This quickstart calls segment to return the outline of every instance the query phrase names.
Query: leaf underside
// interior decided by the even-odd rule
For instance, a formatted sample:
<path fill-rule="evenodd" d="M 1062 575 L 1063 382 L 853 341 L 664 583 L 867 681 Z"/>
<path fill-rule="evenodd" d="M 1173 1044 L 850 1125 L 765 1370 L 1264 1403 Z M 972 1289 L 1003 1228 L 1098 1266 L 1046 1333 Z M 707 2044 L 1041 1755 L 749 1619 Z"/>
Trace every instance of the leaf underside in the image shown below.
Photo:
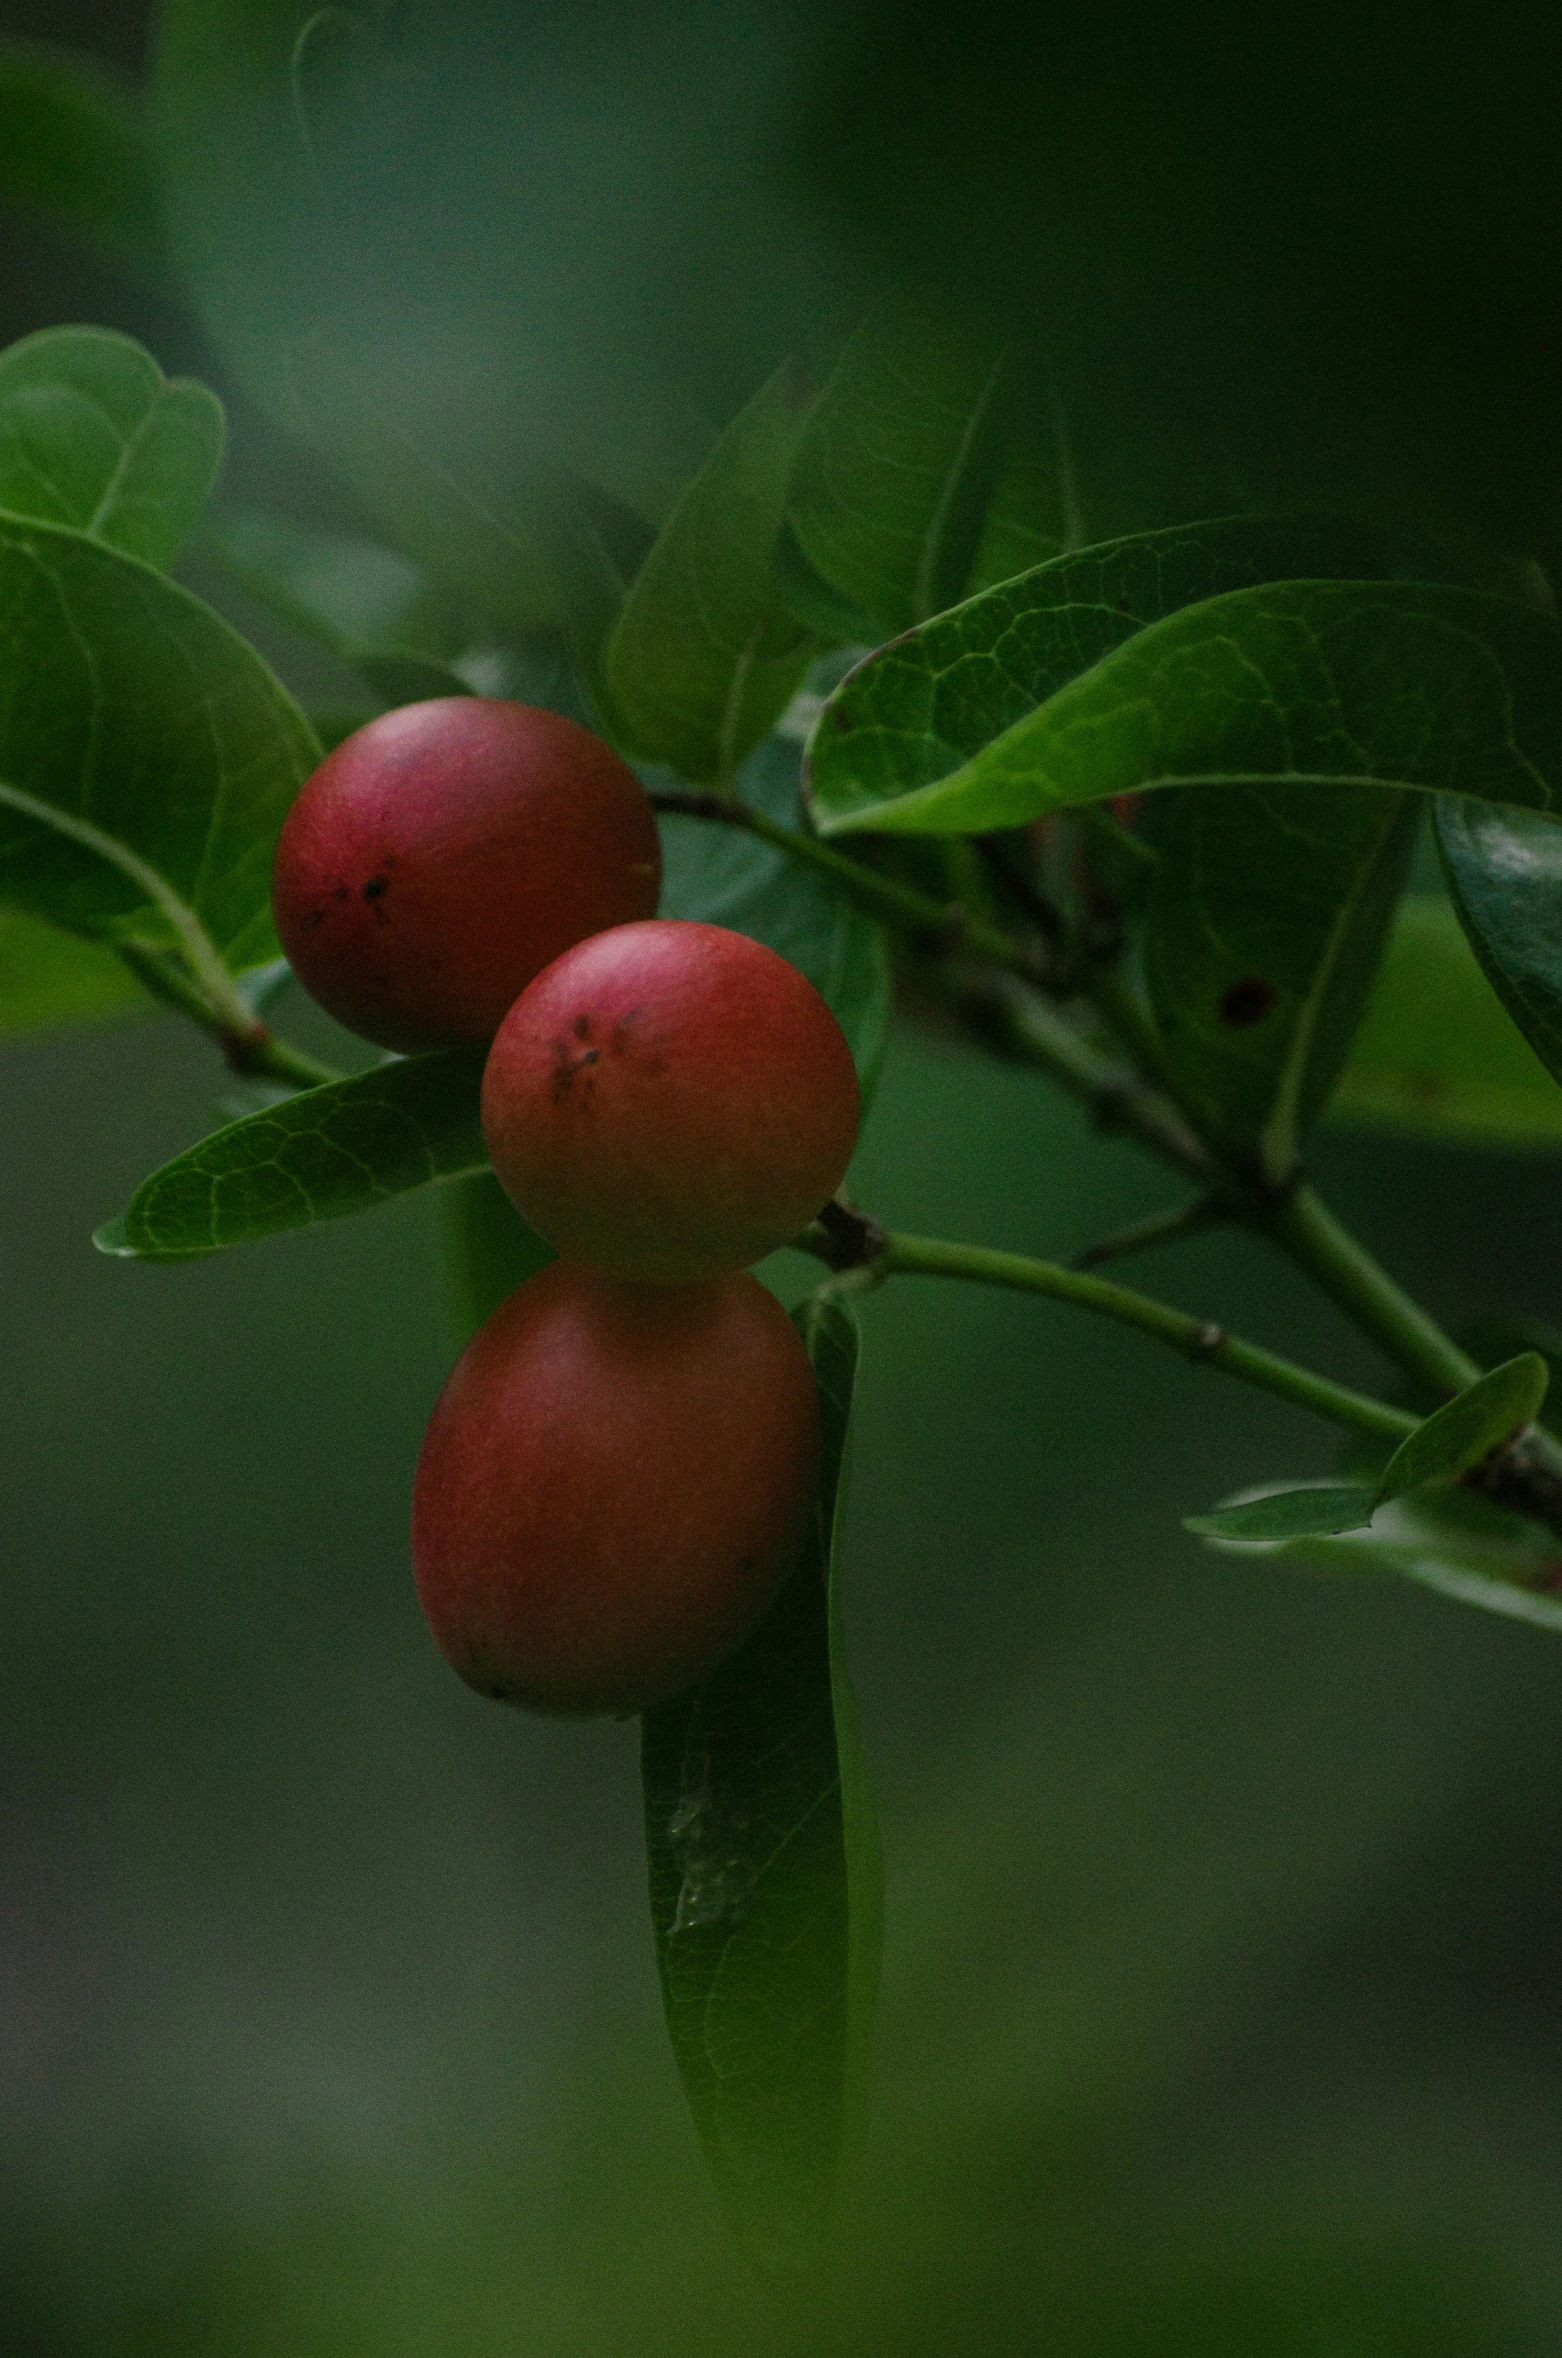
<path fill-rule="evenodd" d="M 828 2245 L 860 2120 L 877 1951 L 876 1850 L 869 1805 L 855 1758 L 831 1590 L 839 1485 L 856 1351 L 855 1324 L 842 1307 L 800 1314 L 819 1384 L 824 1435 L 818 1490 L 803 1551 L 770 1613 L 747 1644 L 686 1697 L 645 1716 L 643 1762 L 652 1917 L 669 2034 L 697 2131 L 721 2199 L 741 2240 L 760 2265 L 783 2271 L 809 2265 Z"/>

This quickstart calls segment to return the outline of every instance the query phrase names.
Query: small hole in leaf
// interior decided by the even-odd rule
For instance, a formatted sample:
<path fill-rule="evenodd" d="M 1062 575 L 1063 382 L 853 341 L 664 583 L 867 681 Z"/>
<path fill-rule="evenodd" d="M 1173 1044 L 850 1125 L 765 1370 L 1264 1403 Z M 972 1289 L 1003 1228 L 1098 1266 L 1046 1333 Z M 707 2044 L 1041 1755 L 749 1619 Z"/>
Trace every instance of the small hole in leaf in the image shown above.
<path fill-rule="evenodd" d="M 1263 977 L 1254 975 L 1242 978 L 1228 987 L 1219 1002 L 1220 1021 L 1233 1028 L 1248 1028 L 1263 1020 L 1275 1006 L 1279 995 L 1275 986 Z"/>

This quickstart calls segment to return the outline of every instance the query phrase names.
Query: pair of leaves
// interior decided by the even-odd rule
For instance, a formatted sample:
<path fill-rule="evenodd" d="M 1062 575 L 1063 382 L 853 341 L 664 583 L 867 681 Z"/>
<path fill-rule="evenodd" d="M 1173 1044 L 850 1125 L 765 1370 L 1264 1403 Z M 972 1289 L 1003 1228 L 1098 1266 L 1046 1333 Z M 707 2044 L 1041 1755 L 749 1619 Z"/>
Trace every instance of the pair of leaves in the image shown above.
<path fill-rule="evenodd" d="M 1346 1530 L 1338 1534 L 1246 1540 L 1227 1535 L 1208 1534 L 1208 1544 L 1220 1552 L 1274 1560 L 1291 1569 L 1329 1577 L 1403 1577 L 1459 1603 L 1562 1635 L 1562 1559 L 1554 1538 L 1534 1524 L 1457 1488 L 1418 1492 L 1393 1501 L 1374 1517 L 1371 1527 Z"/>
<path fill-rule="evenodd" d="M 781 2272 L 810 2267 L 827 2252 L 863 2124 L 880 1950 L 881 1878 L 872 1803 L 860 1761 L 842 1651 L 836 1557 L 843 1502 L 843 1465 L 857 1354 L 856 1325 L 848 1309 L 825 1295 L 797 1313 L 819 1386 L 823 1462 L 798 1560 L 769 1615 L 748 1643 L 689 1694 L 645 1717 L 643 1769 L 653 1925 L 668 2028 L 684 2087 L 713 2178 L 735 2230 L 758 2264 Z"/>
<path fill-rule="evenodd" d="M 98 1231 L 100 1248 L 119 1255 L 157 1261 L 189 1260 L 231 1245 L 376 1207 L 394 1194 L 487 1168 L 477 1115 L 483 1052 L 458 1050 L 390 1063 L 363 1075 L 315 1088 L 226 1126 L 152 1175 L 138 1189 L 123 1217 Z M 737 829 L 681 817 L 666 818 L 663 913 L 721 923 L 767 942 L 804 972 L 831 1004 L 854 1052 L 865 1089 L 871 1087 L 888 1019 L 890 980 L 883 932 L 833 882 Z M 743 779 L 748 796 L 789 823 L 799 823 L 799 757 L 796 745 L 774 737 L 752 759 Z"/>
<path fill-rule="evenodd" d="M 1492 1369 L 1416 1426 L 1393 1452 L 1377 1484 L 1304 1485 L 1218 1508 L 1209 1515 L 1187 1519 L 1185 1527 L 1203 1538 L 1235 1542 L 1278 1542 L 1335 1536 L 1366 1527 L 1380 1508 L 1427 1486 L 1454 1484 L 1523 1432 L 1539 1415 L 1549 1385 L 1549 1365 L 1537 1352 L 1525 1351 Z"/>
<path fill-rule="evenodd" d="M 1416 818 L 1405 784 L 1543 803 L 1562 735 L 1555 676 L 1562 636 L 1549 616 L 1438 578 L 1458 569 L 1446 556 L 1365 527 L 1242 519 L 1138 537 L 1057 561 L 970 601 L 867 660 L 827 704 L 809 748 L 812 799 L 826 832 L 868 825 L 918 834 L 1009 826 L 1132 787 L 1179 785 L 1148 817 L 1159 855 L 1143 909 L 1145 974 L 1173 1088 L 1195 1126 L 1223 1153 L 1284 1184 L 1344 1065 L 1404 880 Z"/>
<path fill-rule="evenodd" d="M 200 386 L 164 382 L 151 357 L 127 339 L 95 331 L 57 330 L 27 339 L 0 358 L 0 642 L 6 694 L 0 706 L 0 901 L 75 934 L 110 942 L 130 936 L 183 954 L 200 978 L 276 956 L 268 904 L 271 847 L 281 816 L 318 754 L 307 724 L 256 654 L 210 611 L 154 568 L 169 561 L 197 518 L 221 453 L 221 409 Z"/>

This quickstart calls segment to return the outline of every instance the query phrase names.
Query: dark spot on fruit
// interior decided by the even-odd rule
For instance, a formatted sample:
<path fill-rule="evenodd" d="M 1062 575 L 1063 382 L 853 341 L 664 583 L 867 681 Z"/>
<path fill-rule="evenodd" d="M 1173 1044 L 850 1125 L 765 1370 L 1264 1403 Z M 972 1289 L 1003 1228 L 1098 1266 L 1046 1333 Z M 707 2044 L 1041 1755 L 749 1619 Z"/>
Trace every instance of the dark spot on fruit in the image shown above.
<path fill-rule="evenodd" d="M 576 1017 L 573 1026 L 574 1035 L 579 1039 L 584 1040 L 589 1037 L 591 1026 L 591 1018 L 584 1014 Z"/>
<path fill-rule="evenodd" d="M 599 1051 L 594 1048 L 585 1050 L 580 1060 L 581 1065 L 586 1066 L 595 1065 L 599 1060 Z"/>
<path fill-rule="evenodd" d="M 349 899 L 349 887 L 345 884 L 338 884 L 333 890 L 333 898 L 340 902 Z"/>
<path fill-rule="evenodd" d="M 1254 975 L 1242 978 L 1227 988 L 1219 1003 L 1220 1021 L 1233 1028 L 1248 1028 L 1262 1021 L 1275 1006 L 1279 995 L 1275 986 L 1263 977 Z"/>
<path fill-rule="evenodd" d="M 377 876 L 368 880 L 363 887 L 363 897 L 368 901 L 373 901 L 382 897 L 388 887 L 385 877 Z"/>
<path fill-rule="evenodd" d="M 321 908 L 316 908 L 308 911 L 303 920 L 305 930 L 310 931 L 314 930 L 324 923 L 327 912 Z"/>

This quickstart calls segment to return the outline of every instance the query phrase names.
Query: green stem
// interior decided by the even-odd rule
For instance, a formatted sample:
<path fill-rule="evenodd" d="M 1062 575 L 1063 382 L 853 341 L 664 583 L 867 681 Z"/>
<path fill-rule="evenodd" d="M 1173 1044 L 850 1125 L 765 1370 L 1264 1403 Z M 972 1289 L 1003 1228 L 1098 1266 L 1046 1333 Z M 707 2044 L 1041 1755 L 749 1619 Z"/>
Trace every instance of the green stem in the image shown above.
<path fill-rule="evenodd" d="M 1129 1326 L 1173 1348 L 1195 1364 L 1207 1364 L 1346 1429 L 1397 1443 L 1418 1427 L 1418 1418 L 1336 1383 L 1207 1322 L 1120 1285 L 1058 1264 L 1010 1253 L 893 1232 L 885 1235 L 870 1264 L 874 1276 L 915 1275 L 950 1277 L 1027 1292 L 1071 1304 Z"/>
<path fill-rule="evenodd" d="M 1410 1378 L 1431 1406 L 1472 1384 L 1483 1371 L 1397 1283 L 1335 1217 L 1312 1188 L 1302 1184 L 1260 1223 L 1273 1242 Z"/>
<path fill-rule="evenodd" d="M 126 940 L 114 944 L 120 959 L 151 994 L 181 1012 L 218 1040 L 232 1070 L 247 1075 L 273 1078 L 303 1089 L 341 1079 L 340 1071 L 311 1057 L 278 1037 L 252 1015 L 233 987 L 237 1011 L 242 1011 L 243 1025 L 235 1025 L 211 1006 L 205 995 L 175 963 L 145 942 Z"/>
<path fill-rule="evenodd" d="M 1037 959 L 990 921 L 881 874 L 798 829 L 788 827 L 750 803 L 718 793 L 660 788 L 650 791 L 650 802 L 659 810 L 737 826 L 833 878 L 873 914 L 918 933 L 945 936 L 1001 968 L 1036 982 L 1041 978 Z"/>

